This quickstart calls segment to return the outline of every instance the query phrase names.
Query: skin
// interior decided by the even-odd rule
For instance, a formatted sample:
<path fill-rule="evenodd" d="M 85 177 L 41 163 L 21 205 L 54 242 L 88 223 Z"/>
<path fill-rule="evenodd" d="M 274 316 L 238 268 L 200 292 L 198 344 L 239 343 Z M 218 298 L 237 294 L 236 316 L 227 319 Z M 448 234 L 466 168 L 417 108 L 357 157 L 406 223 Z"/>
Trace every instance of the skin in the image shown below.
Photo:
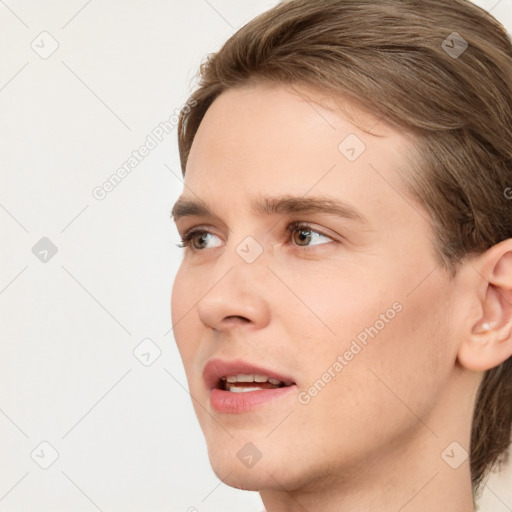
<path fill-rule="evenodd" d="M 195 410 L 207 443 L 210 462 L 217 476 L 231 487 L 259 491 L 268 512 L 297 511 L 426 511 L 467 512 L 473 510 L 469 463 L 463 450 L 469 450 L 471 421 L 476 393 L 484 371 L 503 362 L 512 352 L 510 308 L 505 305 L 512 302 L 512 239 L 466 262 L 453 280 L 437 261 L 433 247 L 429 214 L 405 192 L 397 171 L 414 141 L 404 133 L 360 110 L 357 119 L 379 137 L 358 129 L 323 99 L 321 104 L 298 89 L 260 83 L 224 92 L 212 104 L 199 127 L 186 168 L 183 197 L 203 200 L 220 219 L 204 216 L 186 217 L 175 221 L 180 235 L 198 225 L 212 234 L 207 240 L 195 237 L 196 248 L 187 247 L 173 285 L 171 304 L 175 339 L 181 354 Z M 221 414 L 212 409 L 201 375 L 209 358 L 243 359 L 292 376 L 303 394 L 350 348 L 354 338 L 398 302 L 403 308 L 305 405 L 293 394 L 242 414 Z M 251 212 L 250 200 L 262 194 L 327 195 L 348 202 L 368 219 L 367 226 L 330 214 L 281 214 L 267 216 Z M 352 163 L 337 148 L 348 134 L 356 134 L 367 149 Z M 235 249 L 248 236 L 255 238 L 264 252 L 251 264 L 243 260 Z M 247 469 L 236 454 L 249 441 L 263 454 L 255 465 Z M 285 230 L 292 221 L 305 221 L 321 234 L 306 240 Z M 441 455 L 454 442 L 458 443 L 451 459 L 463 462 L 454 470 Z M 490 331 L 482 327 L 485 323 L 494 322 Z"/>

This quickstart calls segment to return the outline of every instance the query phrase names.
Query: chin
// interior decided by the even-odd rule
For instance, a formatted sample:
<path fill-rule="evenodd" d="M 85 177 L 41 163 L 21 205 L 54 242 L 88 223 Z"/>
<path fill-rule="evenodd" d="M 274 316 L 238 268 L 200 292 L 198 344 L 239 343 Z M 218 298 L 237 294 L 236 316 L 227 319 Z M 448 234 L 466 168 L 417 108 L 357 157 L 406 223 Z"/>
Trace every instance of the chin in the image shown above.
<path fill-rule="evenodd" d="M 227 478 L 224 474 L 224 484 L 237 489 L 248 491 L 254 491 L 258 492 L 271 486 L 270 478 L 268 474 L 266 479 L 264 475 L 252 474 L 235 474 L 236 472 L 227 475 Z M 222 480 L 221 475 L 214 471 L 218 478 Z"/>
<path fill-rule="evenodd" d="M 236 488 L 249 491 L 259 491 L 263 489 L 274 488 L 281 488 L 277 481 L 271 476 L 274 474 L 282 475 L 281 468 L 274 467 L 273 460 L 264 460 L 264 456 L 251 466 L 247 466 L 240 460 L 235 451 L 231 454 L 226 449 L 221 446 L 218 448 L 214 448 L 213 453 L 209 450 L 209 459 L 212 468 L 217 477 L 227 485 Z"/>

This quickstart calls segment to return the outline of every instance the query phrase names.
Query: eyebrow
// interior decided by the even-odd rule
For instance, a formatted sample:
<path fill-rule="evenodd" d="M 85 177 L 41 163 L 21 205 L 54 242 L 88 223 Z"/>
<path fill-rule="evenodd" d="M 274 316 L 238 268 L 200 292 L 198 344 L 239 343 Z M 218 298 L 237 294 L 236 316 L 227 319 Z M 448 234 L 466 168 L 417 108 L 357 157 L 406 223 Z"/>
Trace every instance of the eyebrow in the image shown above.
<path fill-rule="evenodd" d="M 275 196 L 277 197 L 264 196 L 250 201 L 251 210 L 256 214 L 270 215 L 287 214 L 311 214 L 318 213 L 331 214 L 363 224 L 369 224 L 367 218 L 353 206 L 341 200 L 325 196 L 315 196 L 305 197 L 289 195 Z M 207 216 L 220 220 L 217 215 L 210 211 L 206 204 L 202 201 L 193 200 L 182 196 L 177 200 L 172 209 L 171 216 L 175 222 L 185 217 L 192 216 Z"/>

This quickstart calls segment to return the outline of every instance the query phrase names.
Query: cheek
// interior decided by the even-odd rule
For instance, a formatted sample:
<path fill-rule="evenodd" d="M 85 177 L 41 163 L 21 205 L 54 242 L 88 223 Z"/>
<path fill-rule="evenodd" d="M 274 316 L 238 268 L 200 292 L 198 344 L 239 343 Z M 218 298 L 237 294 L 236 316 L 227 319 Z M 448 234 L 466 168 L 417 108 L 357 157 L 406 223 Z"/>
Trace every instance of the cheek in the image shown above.
<path fill-rule="evenodd" d="M 194 343 L 194 340 L 199 340 L 199 333 L 194 333 L 194 324 L 191 320 L 195 313 L 193 307 L 194 303 L 199 299 L 194 299 L 198 292 L 194 290 L 194 283 L 187 277 L 191 274 L 183 271 L 181 266 L 176 275 L 173 285 L 171 295 L 171 314 L 174 338 L 183 361 L 186 372 L 188 372 L 193 355 L 197 348 Z"/>
<path fill-rule="evenodd" d="M 296 318 L 297 329 L 303 334 L 300 338 L 311 341 L 311 349 L 323 351 L 324 346 L 327 354 L 335 348 L 339 350 L 348 350 L 352 339 L 361 333 L 363 339 L 365 329 L 370 328 L 376 323 L 380 331 L 385 326 L 379 315 L 388 313 L 385 320 L 395 317 L 397 313 L 393 306 L 399 298 L 387 282 L 368 269 L 357 268 L 347 260 L 339 259 L 328 263 L 307 262 L 280 269 L 280 274 L 284 283 L 289 283 L 293 294 L 284 289 L 278 292 L 281 300 L 274 302 L 276 314 L 284 319 Z"/>
<path fill-rule="evenodd" d="M 308 370 L 308 385 L 317 396 L 312 397 L 306 414 L 319 424 L 330 425 L 334 443 L 338 443 L 338 434 L 341 426 L 350 439 L 375 439 L 375 445 L 390 441 L 392 437 L 418 426 L 418 417 L 426 417 L 435 405 L 453 367 L 455 354 L 448 338 L 448 313 L 450 309 L 448 295 L 443 293 L 443 283 L 434 279 L 412 293 L 403 286 L 401 290 L 399 277 L 394 282 L 374 289 L 361 283 L 361 287 L 341 290 L 331 286 L 330 299 L 319 299 L 316 305 L 324 304 L 323 317 L 338 332 L 334 343 L 319 343 L 306 347 L 304 353 L 315 354 L 314 358 L 304 359 L 303 364 Z M 329 379 L 329 367 L 336 377 Z"/>

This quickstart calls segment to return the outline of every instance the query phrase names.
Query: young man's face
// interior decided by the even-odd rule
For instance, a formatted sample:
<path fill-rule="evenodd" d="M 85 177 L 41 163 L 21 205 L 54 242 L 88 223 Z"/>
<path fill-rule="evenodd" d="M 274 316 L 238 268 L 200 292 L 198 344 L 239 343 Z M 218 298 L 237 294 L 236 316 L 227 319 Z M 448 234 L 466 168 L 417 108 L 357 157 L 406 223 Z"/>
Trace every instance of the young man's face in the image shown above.
<path fill-rule="evenodd" d="M 455 394 L 457 346 L 450 319 L 456 305 L 457 284 L 436 263 L 428 214 L 406 194 L 397 173 L 411 142 L 404 135 L 366 113 L 357 119 L 383 137 L 372 137 L 329 110 L 279 86 L 258 85 L 225 92 L 209 108 L 196 135 L 188 161 L 182 198 L 203 202 L 212 215 L 199 212 L 179 218 L 176 224 L 181 235 L 195 226 L 209 233 L 195 236 L 185 254 L 173 286 L 172 311 L 175 338 L 184 363 L 194 407 L 205 436 L 213 469 L 227 484 L 247 489 L 294 489 L 338 478 L 367 478 L 385 463 L 390 472 L 434 460 L 443 465 L 440 454 L 451 441 L 468 442 L 450 435 L 461 428 L 451 418 L 464 416 L 471 405 Z M 346 203 L 353 214 L 279 209 L 271 214 L 253 210 L 252 205 L 285 197 L 298 197 L 300 205 L 318 197 Z M 268 391 L 243 391 L 244 385 L 256 389 L 260 384 L 234 384 L 236 391 L 220 390 L 220 378 L 240 374 L 272 374 L 294 383 L 290 386 Z M 205 383 L 204 368 L 212 358 L 236 365 L 226 369 L 208 365 L 213 377 Z M 295 221 L 310 226 L 286 230 Z M 236 364 L 243 362 L 258 367 L 257 372 Z"/>

